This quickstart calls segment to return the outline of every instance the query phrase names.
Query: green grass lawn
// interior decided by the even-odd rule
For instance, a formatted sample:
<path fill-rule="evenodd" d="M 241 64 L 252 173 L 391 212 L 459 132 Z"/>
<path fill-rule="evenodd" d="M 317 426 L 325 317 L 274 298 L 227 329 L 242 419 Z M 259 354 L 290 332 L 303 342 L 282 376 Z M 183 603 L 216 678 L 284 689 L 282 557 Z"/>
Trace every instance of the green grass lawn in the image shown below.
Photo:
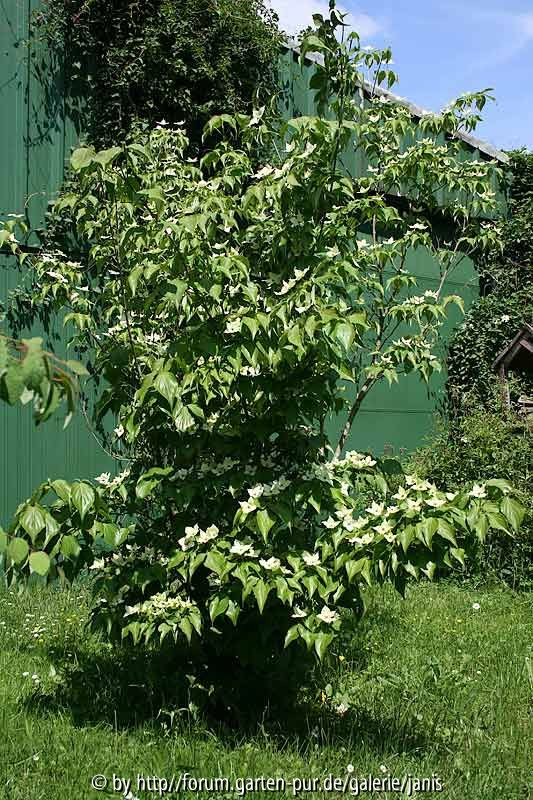
<path fill-rule="evenodd" d="M 298 712 L 292 720 L 268 719 L 251 731 L 209 726 L 171 708 L 158 708 L 150 674 L 84 630 L 89 600 L 84 587 L 61 591 L 37 590 L 20 595 L 4 591 L 0 595 L 0 797 L 12 800 L 70 800 L 113 796 L 112 775 L 131 780 L 133 797 L 160 797 L 157 791 L 137 790 L 137 775 L 171 778 L 185 772 L 196 778 L 282 778 L 287 781 L 286 796 L 293 796 L 292 779 L 352 778 L 366 776 L 429 779 L 435 775 L 444 785 L 443 792 L 421 792 L 412 796 L 467 800 L 524 800 L 532 795 L 530 721 L 533 673 L 532 596 L 516 595 L 501 589 L 471 590 L 449 585 L 413 587 L 404 602 L 391 591 L 370 592 L 368 614 L 327 666 L 321 667 Z M 213 792 L 172 792 L 168 797 L 237 797 L 220 787 Z M 91 777 L 100 774 L 111 780 L 105 792 L 91 789 Z M 408 796 L 396 791 L 377 791 L 367 797 L 386 798 Z M 280 793 L 256 791 L 251 797 L 275 797 Z M 332 791 L 322 796 L 337 797 L 342 792 Z"/>

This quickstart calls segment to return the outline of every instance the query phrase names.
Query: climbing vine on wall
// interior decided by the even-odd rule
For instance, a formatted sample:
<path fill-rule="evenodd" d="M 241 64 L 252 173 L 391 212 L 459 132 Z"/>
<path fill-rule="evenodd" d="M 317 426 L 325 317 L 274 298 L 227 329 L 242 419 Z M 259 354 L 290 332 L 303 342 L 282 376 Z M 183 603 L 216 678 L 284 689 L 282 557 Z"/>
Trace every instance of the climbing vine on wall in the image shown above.
<path fill-rule="evenodd" d="M 151 125 L 163 118 L 170 123 L 185 121 L 192 144 L 200 145 L 202 127 L 213 113 L 250 111 L 254 98 L 262 106 L 277 90 L 277 66 L 281 41 L 276 15 L 260 0 L 149 0 L 46 0 L 34 16 L 36 36 L 44 38 L 65 76 L 71 95 L 83 99 L 85 132 L 94 144 L 102 146 L 115 142 L 129 131 L 134 120 L 142 120 Z"/>
<path fill-rule="evenodd" d="M 488 401 L 492 394 L 490 390 L 494 377 L 491 367 L 493 361 L 501 350 L 513 337 L 524 322 L 533 323 L 533 154 L 522 149 L 510 153 L 509 188 L 509 217 L 502 227 L 502 251 L 493 250 L 480 265 L 480 274 L 484 295 L 472 306 L 463 323 L 457 330 L 451 343 L 448 360 L 449 392 L 452 401 L 456 406 L 461 397 L 472 390 L 483 401 Z M 524 382 L 518 382 L 516 392 L 533 389 Z"/>

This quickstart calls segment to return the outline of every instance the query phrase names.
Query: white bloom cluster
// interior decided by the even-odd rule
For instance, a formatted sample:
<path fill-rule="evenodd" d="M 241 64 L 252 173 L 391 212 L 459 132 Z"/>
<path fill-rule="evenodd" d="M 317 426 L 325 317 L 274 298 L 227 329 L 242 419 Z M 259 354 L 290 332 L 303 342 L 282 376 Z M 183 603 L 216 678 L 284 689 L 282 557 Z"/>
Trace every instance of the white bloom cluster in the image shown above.
<path fill-rule="evenodd" d="M 356 451 L 348 451 L 344 459 L 333 459 L 330 463 L 332 469 L 343 468 L 348 466 L 358 468 L 372 467 L 376 465 L 376 460 L 369 455 L 365 455 Z"/>
<path fill-rule="evenodd" d="M 242 322 L 240 318 L 236 318 L 235 320 L 231 320 L 226 323 L 225 333 L 231 334 L 240 332 L 241 328 Z"/>
<path fill-rule="evenodd" d="M 131 470 L 127 469 L 122 472 L 118 474 L 115 478 L 111 479 L 111 476 L 109 472 L 105 472 L 95 478 L 96 482 L 105 487 L 114 487 L 119 485 L 130 475 L 130 471 Z"/>
<path fill-rule="evenodd" d="M 335 622 L 340 618 L 337 612 L 331 609 L 326 606 L 324 606 L 321 611 L 316 617 L 326 624 L 331 624 Z"/>
<path fill-rule="evenodd" d="M 362 545 L 364 546 L 372 543 L 375 537 L 375 534 L 371 532 L 373 531 L 369 531 L 361 536 L 356 536 L 350 537 L 346 540 L 352 544 Z"/>
<path fill-rule="evenodd" d="M 281 493 L 291 485 L 291 481 L 286 478 L 283 473 L 280 477 L 269 484 L 265 484 L 262 486 L 263 490 L 263 496 L 275 496 Z"/>
<path fill-rule="evenodd" d="M 144 335 L 144 337 L 146 342 L 150 344 L 155 344 L 161 341 L 163 337 L 159 334 L 154 332 L 152 332 Z"/>
<path fill-rule="evenodd" d="M 213 524 L 203 531 L 197 524 L 193 526 L 187 526 L 185 529 L 185 537 L 180 538 L 178 542 L 182 550 L 187 550 L 193 547 L 195 543 L 204 544 L 214 539 L 218 536 L 219 530 L 217 526 Z"/>
<path fill-rule="evenodd" d="M 157 593 L 147 600 L 134 606 L 126 606 L 126 610 L 125 617 L 134 615 L 142 617 L 148 620 L 164 618 L 167 617 L 169 612 L 176 611 L 182 612 L 187 611 L 195 606 L 190 599 L 184 599 L 177 597 L 170 597 L 164 593 Z"/>
<path fill-rule="evenodd" d="M 245 366 L 241 368 L 240 373 L 241 375 L 255 377 L 261 374 L 261 370 L 260 367 Z"/>
<path fill-rule="evenodd" d="M 271 571 L 281 569 L 281 563 L 279 559 L 274 557 L 272 557 L 266 560 L 264 559 L 259 559 L 259 564 L 264 568 Z"/>
<path fill-rule="evenodd" d="M 254 557 L 258 555 L 253 549 L 252 544 L 248 543 L 248 544 L 242 542 L 238 540 L 235 540 L 232 545 L 230 549 L 230 553 L 236 555 L 246 555 L 250 557 Z"/>
<path fill-rule="evenodd" d="M 390 542 L 394 541 L 395 537 L 393 531 L 393 527 L 389 521 L 385 520 L 378 525 L 372 527 L 378 534 L 383 535 L 386 540 Z"/>
<path fill-rule="evenodd" d="M 233 459 L 230 457 L 226 457 L 222 462 L 218 463 L 211 461 L 202 463 L 199 468 L 200 477 L 202 477 L 209 473 L 219 476 L 227 472 L 240 463 L 239 459 Z"/>
<path fill-rule="evenodd" d="M 68 284 L 68 280 L 61 274 L 57 272 L 50 270 L 46 272 L 46 274 L 64 284 Z"/>

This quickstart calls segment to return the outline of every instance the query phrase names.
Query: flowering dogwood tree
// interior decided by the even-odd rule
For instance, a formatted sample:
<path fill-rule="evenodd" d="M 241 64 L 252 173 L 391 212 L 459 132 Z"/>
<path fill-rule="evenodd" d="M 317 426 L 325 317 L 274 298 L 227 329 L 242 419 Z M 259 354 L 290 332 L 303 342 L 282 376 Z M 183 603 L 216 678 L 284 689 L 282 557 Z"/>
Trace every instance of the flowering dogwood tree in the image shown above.
<path fill-rule="evenodd" d="M 10 574 L 75 575 L 84 566 L 94 570 L 97 597 L 92 620 L 111 635 L 139 642 L 183 641 L 207 654 L 224 652 L 237 663 L 269 661 L 285 647 L 311 649 L 321 658 L 343 625 L 344 609 L 359 611 L 363 586 L 388 581 L 403 593 L 406 582 L 464 562 L 469 550 L 491 530 L 510 533 L 520 525 L 522 510 L 507 482 L 495 480 L 451 494 L 413 476 L 390 476 L 387 461 L 344 449 L 350 428 L 364 398 L 376 384 L 415 371 L 426 381 L 440 366 L 435 347 L 448 306 L 460 298 L 441 295 L 446 276 L 461 256 L 493 243 L 498 231 L 479 217 L 494 210 L 495 162 L 459 160 L 459 130 L 473 128 L 486 94 L 465 95 L 439 115 L 428 114 L 414 121 L 405 105 L 378 91 L 380 84 L 393 84 L 389 51 L 361 50 L 356 34 L 337 40 L 344 21 L 332 5 L 328 20 L 315 15 L 315 30 L 301 41 L 302 59 L 311 50 L 323 56 L 312 80 L 319 111 L 328 109 L 328 116 L 305 116 L 272 127 L 259 108 L 254 114 L 214 117 L 205 132 L 221 139 L 200 161 L 188 157 L 185 131 L 162 124 L 106 151 L 80 148 L 72 156 L 74 187 L 57 201 L 56 212 L 73 223 L 87 254 L 80 264 L 55 251 L 35 260 L 35 301 L 63 309 L 78 329 L 76 343 L 92 353 L 92 373 L 103 378 L 96 408 L 98 417 L 113 414 L 128 468 L 115 478 L 105 473 L 94 482 L 47 482 L 20 508 L 3 544 Z M 408 252 L 424 247 L 440 267 L 438 291 L 420 293 L 407 266 Z M 331 446 L 325 435 L 326 417 L 346 405 L 339 381 L 356 386 L 340 440 Z M 360 176 L 347 173 L 343 155 L 356 149 L 367 165 Z M 103 539 L 109 548 L 95 558 L 95 543 Z M 265 163 L 257 168 L 256 153 L 263 152 Z"/>

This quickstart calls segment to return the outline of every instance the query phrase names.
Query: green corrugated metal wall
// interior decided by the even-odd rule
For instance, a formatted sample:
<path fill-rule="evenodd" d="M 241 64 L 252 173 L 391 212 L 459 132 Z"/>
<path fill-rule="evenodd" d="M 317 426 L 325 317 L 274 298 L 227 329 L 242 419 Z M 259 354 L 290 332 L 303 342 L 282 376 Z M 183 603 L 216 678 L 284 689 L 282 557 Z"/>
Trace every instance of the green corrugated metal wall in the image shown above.
<path fill-rule="evenodd" d="M 0 151 L 2 155 L 0 169 L 0 219 L 11 213 L 27 213 L 32 229 L 42 227 L 46 206 L 62 182 L 66 160 L 78 137 L 65 107 L 60 71 L 44 85 L 37 75 L 44 52 L 34 49 L 29 51 L 27 45 L 31 12 L 39 4 L 33 0 L 3 0 L 0 6 Z M 48 477 L 65 477 L 72 478 L 97 475 L 109 466 L 110 459 L 101 451 L 84 424 L 81 414 L 77 414 L 68 429 L 63 431 L 63 421 L 60 416 L 35 429 L 29 408 L 10 408 L 1 403 L 0 412 L 0 524 L 6 522 L 19 502 L 28 496 L 39 482 Z M 23 276 L 16 268 L 12 258 L 0 254 L 0 302 L 5 302 L 9 292 L 22 282 Z M 30 333 L 40 335 L 39 328 L 34 328 Z M 28 336 L 31 331 L 23 331 L 20 336 Z M 64 352 L 59 342 L 58 353 Z M 59 336 L 60 324 L 55 326 Z"/>
<path fill-rule="evenodd" d="M 409 451 L 420 445 L 431 430 L 436 409 L 444 398 L 445 375 L 434 376 L 428 389 L 416 375 L 407 376 L 391 387 L 386 383 L 376 386 L 367 396 L 354 423 L 347 447 L 362 450 L 370 449 L 378 453 L 391 449 L 398 454 L 404 450 Z M 309 88 L 309 82 L 315 68 L 311 62 L 303 72 L 295 54 L 290 50 L 283 55 L 281 83 L 283 88 L 284 112 L 287 117 L 314 114 L 313 93 Z M 444 284 L 444 294 L 461 294 L 467 308 L 478 295 L 478 278 L 473 263 L 465 258 Z M 411 253 L 407 266 L 418 277 L 421 293 L 427 289 L 436 290 L 440 281 L 438 267 L 428 252 L 420 250 Z M 367 166 L 363 155 L 359 152 L 343 154 L 343 161 L 351 174 L 363 174 Z M 331 441 L 336 443 L 348 412 L 331 420 L 328 427 Z M 449 318 L 442 334 L 445 340 L 463 315 L 456 309 L 450 307 Z M 461 157 L 465 159 L 478 159 L 481 155 L 478 150 L 465 147 Z M 354 388 L 346 385 L 347 398 L 354 397 Z M 440 200 L 445 200 L 442 192 Z"/>
<path fill-rule="evenodd" d="M 37 74 L 41 60 L 47 54 L 37 50 L 28 50 L 31 11 L 39 4 L 34 0 L 3 0 L 0 9 L 0 55 L 2 64 L 0 78 L 0 151 L 3 155 L 0 185 L 0 217 L 26 210 L 33 229 L 41 227 L 46 205 L 60 186 L 71 147 L 76 143 L 78 136 L 65 103 L 60 71 L 44 85 Z M 1 406 L 0 411 L 0 430 L 2 437 L 0 468 L 0 521 L 5 521 L 14 510 L 16 503 L 28 496 L 37 483 L 48 477 L 74 478 L 95 475 L 114 466 L 89 433 L 80 414 L 64 432 L 61 418 L 53 419 L 37 430 L 33 425 L 30 410 Z M 354 427 L 348 446 L 380 452 L 387 447 L 413 449 L 429 431 L 436 406 L 442 396 L 444 380 L 442 376 L 431 383 L 430 394 L 418 379 L 409 376 L 390 389 L 386 385 L 369 394 Z M 303 74 L 289 51 L 282 56 L 282 81 L 285 91 L 285 113 L 289 115 L 313 113 L 312 96 L 307 85 L 314 66 L 309 65 Z M 477 277 L 472 263 L 465 261 L 445 286 L 449 292 L 461 294 L 468 305 L 477 295 Z M 412 253 L 412 269 L 420 278 L 420 289 L 435 288 L 438 281 L 437 270 L 428 255 Z M 0 255 L 0 301 L 5 301 L 9 291 L 19 284 L 23 276 L 14 268 L 12 258 Z M 343 422 L 341 418 L 330 421 L 331 440 L 337 436 Z M 447 327 L 448 333 L 458 321 L 460 314 L 454 313 Z M 349 166 L 359 172 L 364 166 L 361 160 Z M 476 158 L 480 154 L 474 150 L 464 157 Z"/>

